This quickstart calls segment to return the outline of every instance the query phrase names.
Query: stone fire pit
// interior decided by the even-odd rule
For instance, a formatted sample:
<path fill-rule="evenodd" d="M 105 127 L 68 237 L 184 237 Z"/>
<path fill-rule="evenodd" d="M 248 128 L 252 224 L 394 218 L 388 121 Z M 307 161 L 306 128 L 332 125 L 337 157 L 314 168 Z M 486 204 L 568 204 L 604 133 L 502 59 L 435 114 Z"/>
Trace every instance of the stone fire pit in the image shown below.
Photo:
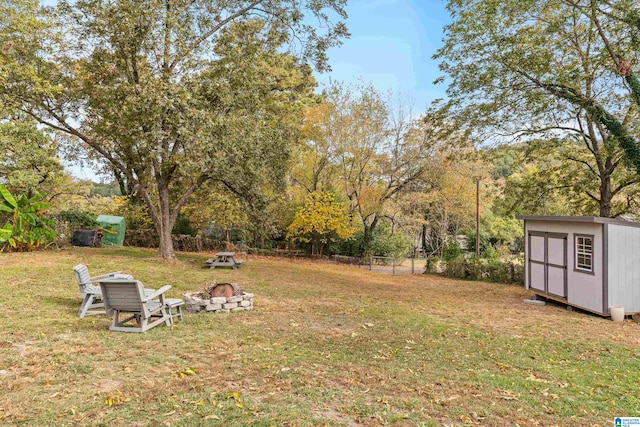
<path fill-rule="evenodd" d="M 194 313 L 201 312 L 228 313 L 231 312 L 253 310 L 253 294 L 243 292 L 242 288 L 237 284 L 233 283 L 220 283 L 212 285 L 206 287 L 204 291 L 198 292 L 192 292 L 183 294 L 187 311 Z"/>

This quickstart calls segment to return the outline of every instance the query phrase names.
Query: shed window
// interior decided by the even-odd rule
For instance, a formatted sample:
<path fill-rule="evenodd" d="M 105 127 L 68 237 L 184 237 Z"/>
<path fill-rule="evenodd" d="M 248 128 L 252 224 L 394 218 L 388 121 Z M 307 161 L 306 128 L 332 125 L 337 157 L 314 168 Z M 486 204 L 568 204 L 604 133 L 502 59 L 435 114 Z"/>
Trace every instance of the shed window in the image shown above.
<path fill-rule="evenodd" d="M 588 236 L 576 236 L 575 245 L 576 262 L 575 266 L 576 270 L 591 272 L 593 271 L 593 238 Z"/>

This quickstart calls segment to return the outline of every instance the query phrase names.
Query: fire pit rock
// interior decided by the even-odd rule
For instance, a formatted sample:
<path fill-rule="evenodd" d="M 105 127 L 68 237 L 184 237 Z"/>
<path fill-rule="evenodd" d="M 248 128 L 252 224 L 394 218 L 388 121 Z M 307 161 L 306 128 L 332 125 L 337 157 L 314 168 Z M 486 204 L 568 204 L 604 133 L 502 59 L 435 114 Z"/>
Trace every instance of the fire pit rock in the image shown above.
<path fill-rule="evenodd" d="M 227 313 L 231 312 L 253 310 L 253 302 L 254 294 L 243 292 L 242 288 L 237 284 L 233 283 L 220 283 L 205 287 L 204 291 L 187 293 L 183 294 L 187 311 L 194 313 L 201 312 Z"/>

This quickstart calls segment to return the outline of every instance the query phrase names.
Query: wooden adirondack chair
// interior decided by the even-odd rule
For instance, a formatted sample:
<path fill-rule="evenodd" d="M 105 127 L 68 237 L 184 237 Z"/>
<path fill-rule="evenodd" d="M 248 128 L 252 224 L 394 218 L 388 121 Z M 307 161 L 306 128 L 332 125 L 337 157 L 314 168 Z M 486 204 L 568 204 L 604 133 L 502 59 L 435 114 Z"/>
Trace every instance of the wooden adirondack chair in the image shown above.
<path fill-rule="evenodd" d="M 102 295 L 97 281 L 110 278 L 127 279 L 132 279 L 132 275 L 123 274 L 119 271 L 105 274 L 93 277 L 90 276 L 87 266 L 79 264 L 72 268 L 78 284 L 83 301 L 79 313 L 79 317 L 83 318 L 87 315 L 105 314 L 104 305 L 102 302 Z M 150 294 L 155 290 L 149 290 Z"/>
<path fill-rule="evenodd" d="M 170 284 L 164 286 L 152 294 L 146 296 L 142 282 L 134 280 L 118 279 L 106 279 L 99 281 L 102 297 L 107 314 L 113 316 L 113 322 L 109 329 L 113 331 L 132 332 L 144 332 L 162 323 L 168 326 L 173 325 L 173 317 L 171 313 L 171 307 L 165 297 L 166 292 L 171 288 Z M 132 321 L 136 321 L 134 326 L 125 326 Z M 120 319 L 121 314 L 126 318 Z"/>

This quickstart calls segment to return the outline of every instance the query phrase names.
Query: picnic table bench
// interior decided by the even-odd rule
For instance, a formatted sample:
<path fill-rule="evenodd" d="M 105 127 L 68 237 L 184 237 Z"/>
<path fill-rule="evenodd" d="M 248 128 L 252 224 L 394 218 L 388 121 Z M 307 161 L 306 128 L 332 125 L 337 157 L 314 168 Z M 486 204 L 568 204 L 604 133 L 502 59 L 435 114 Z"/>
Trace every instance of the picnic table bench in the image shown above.
<path fill-rule="evenodd" d="M 205 263 L 205 267 L 210 267 L 208 268 L 214 269 L 217 267 L 230 267 L 236 270 L 242 264 L 242 260 L 237 260 L 234 258 L 235 254 L 234 252 L 220 252 L 215 254 L 216 258 L 208 259 Z"/>

